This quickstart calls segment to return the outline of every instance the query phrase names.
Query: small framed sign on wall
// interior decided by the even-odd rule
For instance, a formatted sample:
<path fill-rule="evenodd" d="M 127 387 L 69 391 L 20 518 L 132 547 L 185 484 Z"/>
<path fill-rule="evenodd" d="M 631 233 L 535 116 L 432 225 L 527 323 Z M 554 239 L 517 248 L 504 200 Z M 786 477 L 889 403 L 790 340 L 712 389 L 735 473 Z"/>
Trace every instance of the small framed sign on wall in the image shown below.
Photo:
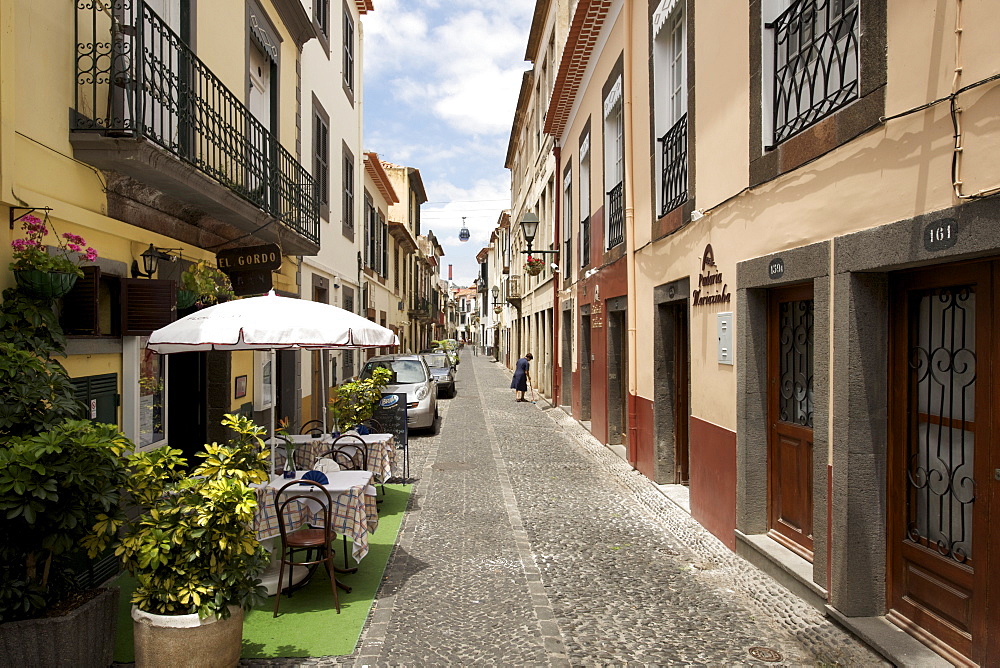
<path fill-rule="evenodd" d="M 247 375 L 243 375 L 235 377 L 235 398 L 241 398 L 246 396 L 247 392 Z"/>

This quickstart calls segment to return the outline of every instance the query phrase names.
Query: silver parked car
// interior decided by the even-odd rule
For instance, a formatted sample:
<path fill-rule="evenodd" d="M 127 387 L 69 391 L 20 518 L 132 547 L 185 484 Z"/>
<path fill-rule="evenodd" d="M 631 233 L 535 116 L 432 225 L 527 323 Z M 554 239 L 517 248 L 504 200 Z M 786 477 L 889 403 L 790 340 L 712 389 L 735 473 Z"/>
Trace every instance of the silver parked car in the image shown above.
<path fill-rule="evenodd" d="M 447 354 L 443 352 L 421 354 L 421 356 L 427 364 L 433 377 L 437 380 L 438 386 L 438 397 L 453 398 L 456 394 L 456 389 L 454 373 L 454 369 Z"/>
<path fill-rule="evenodd" d="M 421 355 L 394 354 L 374 357 L 367 361 L 360 374 L 360 378 L 368 379 L 376 368 L 387 368 L 392 374 L 384 393 L 405 393 L 407 398 L 407 424 L 409 428 L 417 429 L 426 428 L 435 434 L 437 430 L 437 384 Z"/>

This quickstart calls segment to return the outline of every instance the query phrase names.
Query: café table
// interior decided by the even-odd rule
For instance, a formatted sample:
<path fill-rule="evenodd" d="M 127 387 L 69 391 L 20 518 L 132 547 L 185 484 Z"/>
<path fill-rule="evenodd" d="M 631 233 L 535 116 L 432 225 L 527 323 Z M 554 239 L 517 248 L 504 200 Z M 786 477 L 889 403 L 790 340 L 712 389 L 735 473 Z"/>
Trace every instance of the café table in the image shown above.
<path fill-rule="evenodd" d="M 285 442 L 282 438 L 288 438 L 294 446 L 293 459 L 297 472 L 313 469 L 318 458 L 329 449 L 335 439 L 328 434 L 324 434 L 318 437 L 307 435 L 291 435 L 275 439 L 275 472 L 284 471 L 285 455 L 284 450 Z M 390 433 L 382 433 L 361 435 L 347 431 L 348 436 L 356 436 L 365 442 L 368 453 L 368 465 L 377 480 L 384 482 L 393 477 L 393 468 L 396 464 L 395 436 Z M 349 445 L 357 442 L 352 438 L 341 442 Z M 266 444 L 269 448 L 271 444 L 269 439 Z"/>

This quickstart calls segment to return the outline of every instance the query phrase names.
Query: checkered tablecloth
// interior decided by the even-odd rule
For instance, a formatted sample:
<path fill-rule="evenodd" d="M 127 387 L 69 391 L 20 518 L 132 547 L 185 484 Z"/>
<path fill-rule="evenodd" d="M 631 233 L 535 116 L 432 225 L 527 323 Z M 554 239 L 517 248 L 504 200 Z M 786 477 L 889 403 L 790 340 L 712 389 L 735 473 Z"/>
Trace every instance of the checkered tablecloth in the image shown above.
<path fill-rule="evenodd" d="M 374 533 L 378 525 L 378 516 L 374 489 L 370 485 L 370 476 L 365 472 L 343 472 L 330 474 L 331 484 L 326 485 L 333 500 L 333 529 L 335 533 L 348 536 L 353 540 L 352 555 L 357 563 L 368 553 L 368 533 Z M 256 488 L 258 506 L 254 521 L 254 530 L 259 541 L 280 536 L 275 500 L 278 492 L 283 485 L 292 481 L 279 476 L 270 483 Z M 313 525 L 323 517 L 317 507 L 310 508 L 311 504 L 304 502 L 289 504 L 285 517 L 287 530 L 295 530 L 307 524 Z"/>
<path fill-rule="evenodd" d="M 394 434 L 371 434 L 359 436 L 365 442 L 368 452 L 368 466 L 378 480 L 383 482 L 392 478 L 396 459 L 396 452 Z M 328 435 L 313 439 L 307 436 L 292 437 L 297 441 L 294 446 L 293 458 L 297 471 L 311 470 L 315 465 L 316 460 L 329 449 L 334 440 Z M 275 473 L 283 473 L 286 457 L 284 449 L 285 443 L 279 439 L 276 443 L 275 456 Z M 354 443 L 353 439 L 344 439 L 347 444 Z M 361 464 L 360 454 L 355 463 Z"/>

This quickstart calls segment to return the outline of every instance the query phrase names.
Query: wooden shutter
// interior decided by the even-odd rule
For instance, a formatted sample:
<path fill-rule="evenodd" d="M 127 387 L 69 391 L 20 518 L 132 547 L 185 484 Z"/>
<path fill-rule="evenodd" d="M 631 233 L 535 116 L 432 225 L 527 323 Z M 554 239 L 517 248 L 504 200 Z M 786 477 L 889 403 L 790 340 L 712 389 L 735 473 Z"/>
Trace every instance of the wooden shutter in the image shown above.
<path fill-rule="evenodd" d="M 153 331 L 174 321 L 176 317 L 176 283 L 170 280 L 122 279 L 121 317 L 121 332 L 123 336 L 147 336 Z"/>
<path fill-rule="evenodd" d="M 92 421 L 118 425 L 117 408 L 120 402 L 118 393 L 117 374 L 109 374 L 95 375 L 71 379 L 75 392 L 76 398 L 85 404 L 87 411 L 85 418 Z"/>
<path fill-rule="evenodd" d="M 85 335 L 101 335 L 99 311 L 99 290 L 101 274 L 99 266 L 83 266 L 84 276 L 78 279 L 71 291 L 63 298 L 60 319 L 62 328 L 66 334 Z"/>

